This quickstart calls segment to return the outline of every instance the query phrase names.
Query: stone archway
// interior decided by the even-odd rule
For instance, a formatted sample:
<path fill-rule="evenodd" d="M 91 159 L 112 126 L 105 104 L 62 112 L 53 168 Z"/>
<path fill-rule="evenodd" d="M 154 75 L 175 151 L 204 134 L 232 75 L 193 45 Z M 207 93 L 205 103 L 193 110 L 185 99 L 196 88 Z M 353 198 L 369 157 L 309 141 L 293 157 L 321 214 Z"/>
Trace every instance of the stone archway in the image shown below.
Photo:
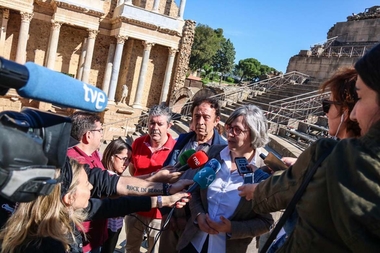
<path fill-rule="evenodd" d="M 183 87 L 181 88 L 175 92 L 173 94 L 170 99 L 169 105 L 174 113 L 181 113 L 181 110 L 183 106 L 184 105 L 194 97 L 194 96 L 200 89 L 196 87 Z"/>

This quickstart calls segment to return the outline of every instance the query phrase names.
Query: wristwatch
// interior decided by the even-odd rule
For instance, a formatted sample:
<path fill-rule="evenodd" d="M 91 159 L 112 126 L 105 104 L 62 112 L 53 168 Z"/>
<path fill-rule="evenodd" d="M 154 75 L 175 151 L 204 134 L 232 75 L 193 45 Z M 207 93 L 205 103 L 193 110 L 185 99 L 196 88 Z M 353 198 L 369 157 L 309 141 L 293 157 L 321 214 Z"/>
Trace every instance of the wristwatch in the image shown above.
<path fill-rule="evenodd" d="M 162 196 L 157 196 L 157 204 L 158 208 L 162 208 L 163 205 L 162 200 Z"/>

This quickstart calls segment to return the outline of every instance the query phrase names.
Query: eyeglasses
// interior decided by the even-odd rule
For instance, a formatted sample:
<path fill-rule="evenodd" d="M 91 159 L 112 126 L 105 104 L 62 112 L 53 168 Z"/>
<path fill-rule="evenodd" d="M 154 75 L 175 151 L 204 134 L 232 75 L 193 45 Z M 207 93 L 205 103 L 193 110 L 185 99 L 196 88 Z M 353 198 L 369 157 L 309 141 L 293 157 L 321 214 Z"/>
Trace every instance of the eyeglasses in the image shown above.
<path fill-rule="evenodd" d="M 88 130 L 91 131 L 96 131 L 100 133 L 103 133 L 103 128 L 99 129 Z"/>
<path fill-rule="evenodd" d="M 130 158 L 128 157 L 119 157 L 119 156 L 115 154 L 114 156 L 118 158 L 119 159 L 124 161 L 124 163 L 126 163 L 130 161 Z"/>
<path fill-rule="evenodd" d="M 323 99 L 322 102 L 322 108 L 323 112 L 327 114 L 329 112 L 331 105 L 332 104 L 339 105 L 343 104 L 341 102 L 328 100 L 327 99 Z"/>
<path fill-rule="evenodd" d="M 239 135 L 243 132 L 244 133 L 248 131 L 249 130 L 243 130 L 237 126 L 233 126 L 233 127 L 229 125 L 226 125 L 225 128 L 226 128 L 226 132 L 229 133 L 231 129 L 234 136 L 235 134 L 235 136 Z"/>

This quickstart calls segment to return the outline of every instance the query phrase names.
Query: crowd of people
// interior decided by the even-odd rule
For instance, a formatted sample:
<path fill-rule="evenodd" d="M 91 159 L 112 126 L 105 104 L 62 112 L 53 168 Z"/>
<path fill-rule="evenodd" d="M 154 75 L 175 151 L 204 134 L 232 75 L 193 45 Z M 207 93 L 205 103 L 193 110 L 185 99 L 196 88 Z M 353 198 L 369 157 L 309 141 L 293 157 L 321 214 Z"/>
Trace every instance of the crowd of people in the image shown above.
<path fill-rule="evenodd" d="M 225 122 L 224 137 L 218 130 L 220 118 L 220 107 L 217 100 L 207 97 L 199 97 L 194 100 L 191 110 L 191 132 L 182 134 L 175 140 L 168 132 L 171 126 L 171 113 L 169 108 L 163 105 L 154 106 L 149 110 L 147 134 L 138 138 L 130 145 L 121 138 L 111 141 L 101 155 L 99 151 L 103 135 L 101 119 L 97 114 L 78 111 L 71 116 L 72 125 L 71 136 L 76 142 L 69 146 L 65 165 L 56 170 L 56 177 L 59 182 L 50 194 L 27 203 L 14 203 L 14 212 L 7 216 L 1 215 L 3 227 L 0 233 L 1 253 L 42 252 L 113 253 L 125 218 L 126 236 L 126 253 L 139 253 L 142 241 L 145 236 L 148 252 L 173 253 L 247 252 L 249 244 L 257 237 L 268 238 L 264 235 L 273 229 L 274 222 L 271 213 L 295 207 L 280 233 L 267 252 L 377 252 L 380 247 L 380 165 L 380 43 L 357 61 L 354 67 L 341 69 L 321 86 L 322 91 L 331 90 L 330 97 L 321 101 L 321 106 L 328 119 L 330 138 L 319 139 L 303 152 L 298 159 L 282 158 L 289 168 L 281 171 L 262 170 L 264 163 L 260 156 L 265 145 L 269 142 L 267 121 L 262 110 L 254 105 L 245 105 L 236 109 Z M 181 156 L 189 150 L 206 153 L 209 159 L 215 158 L 221 165 L 208 188 L 197 188 L 190 194 L 185 191 L 193 182 L 194 175 L 201 176 L 200 169 L 176 170 Z M 245 158 L 251 173 L 252 183 L 246 183 L 235 162 L 235 158 Z M 293 198 L 296 193 L 300 198 L 294 203 Z M 123 175 L 127 168 L 130 176 Z M 306 185 L 301 192 L 300 187 Z"/>

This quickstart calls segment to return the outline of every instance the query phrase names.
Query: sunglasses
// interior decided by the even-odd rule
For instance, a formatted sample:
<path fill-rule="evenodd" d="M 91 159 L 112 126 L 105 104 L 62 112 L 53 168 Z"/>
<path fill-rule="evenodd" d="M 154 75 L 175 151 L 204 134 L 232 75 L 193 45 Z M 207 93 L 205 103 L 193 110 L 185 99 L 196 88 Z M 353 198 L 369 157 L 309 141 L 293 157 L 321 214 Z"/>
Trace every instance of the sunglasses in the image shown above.
<path fill-rule="evenodd" d="M 343 104 L 337 101 L 333 101 L 325 99 L 323 99 L 322 102 L 322 108 L 323 112 L 327 114 L 329 111 L 332 104 L 339 105 Z"/>

